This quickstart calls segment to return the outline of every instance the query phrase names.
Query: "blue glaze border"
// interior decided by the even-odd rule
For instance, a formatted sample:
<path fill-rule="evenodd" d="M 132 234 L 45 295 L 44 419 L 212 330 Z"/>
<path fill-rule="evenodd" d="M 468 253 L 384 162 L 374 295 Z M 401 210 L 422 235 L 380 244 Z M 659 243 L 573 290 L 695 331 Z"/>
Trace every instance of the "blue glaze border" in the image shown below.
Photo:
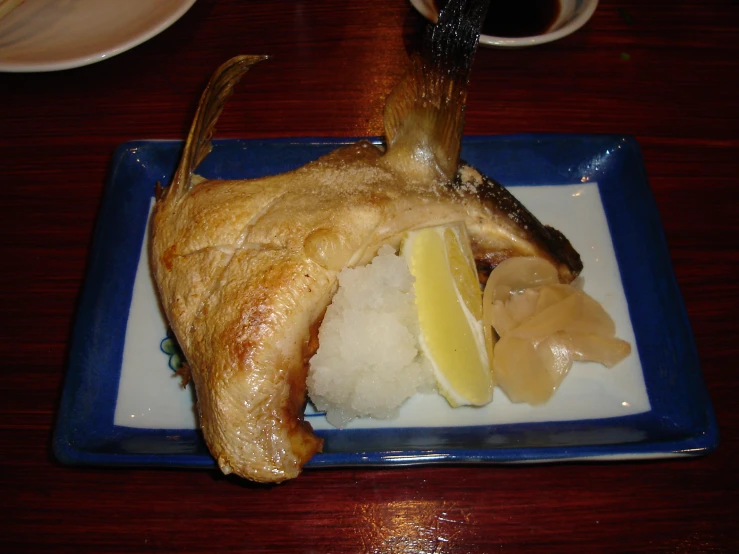
<path fill-rule="evenodd" d="M 387 465 L 418 463 L 490 463 L 551 461 L 577 459 L 705 454 L 717 446 L 718 428 L 703 379 L 687 314 L 674 276 L 657 208 L 651 192 L 639 148 L 634 138 L 616 135 L 529 134 L 525 135 L 464 137 L 462 158 L 505 185 L 567 185 L 578 182 L 597 181 L 610 230 L 633 325 L 652 410 L 643 414 L 607 419 L 445 428 L 369 429 L 318 431 L 325 440 L 324 452 L 315 456 L 306 466 Z M 134 141 L 120 145 L 114 153 L 93 240 L 86 278 L 74 327 L 69 363 L 52 446 L 58 459 L 67 464 L 216 467 L 198 430 L 148 430 L 113 426 L 113 421 L 126 327 L 136 270 L 155 182 L 169 183 L 183 144 L 178 141 Z M 219 140 L 198 171 L 208 178 L 251 178 L 280 173 L 302 165 L 354 139 Z"/>

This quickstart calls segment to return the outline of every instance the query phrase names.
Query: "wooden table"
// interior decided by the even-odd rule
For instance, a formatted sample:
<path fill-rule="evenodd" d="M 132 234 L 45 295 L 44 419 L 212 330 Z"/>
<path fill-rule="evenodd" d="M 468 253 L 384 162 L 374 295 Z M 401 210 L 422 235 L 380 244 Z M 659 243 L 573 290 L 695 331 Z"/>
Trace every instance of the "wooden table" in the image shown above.
<path fill-rule="evenodd" d="M 0 383 L 0 550 L 10 552 L 278 551 L 325 552 L 490 552 L 502 550 L 705 552 L 739 552 L 739 441 L 737 341 L 739 233 L 736 192 L 739 169 L 739 6 L 731 1 L 635 2 L 604 0 L 585 28 L 561 41 L 526 50 L 479 50 L 470 87 L 466 132 L 471 135 L 534 132 L 617 133 L 632 135 L 640 143 L 721 431 L 719 449 L 705 457 L 625 463 L 571 463 L 509 467 L 443 466 L 311 470 L 279 487 L 264 487 L 235 482 L 213 471 L 66 467 L 55 461 L 49 445 L 67 364 L 70 335 L 109 162 L 115 146 L 133 138 L 183 139 L 204 83 L 217 65 L 237 53 L 267 53 L 273 58 L 241 84 L 218 126 L 219 137 L 380 136 L 383 101 L 407 64 L 408 52 L 417 46 L 423 21 L 404 0 L 344 1 L 199 0 L 183 18 L 153 40 L 104 62 L 61 72 L 0 75 L 0 281 L 2 376 Z"/>

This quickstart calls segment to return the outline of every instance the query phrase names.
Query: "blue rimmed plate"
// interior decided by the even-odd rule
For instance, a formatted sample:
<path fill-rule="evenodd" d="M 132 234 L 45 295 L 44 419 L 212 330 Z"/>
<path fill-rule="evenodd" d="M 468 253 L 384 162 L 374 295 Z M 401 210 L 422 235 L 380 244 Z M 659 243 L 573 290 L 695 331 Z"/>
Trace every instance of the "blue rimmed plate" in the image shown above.
<path fill-rule="evenodd" d="M 438 395 L 418 395 L 407 402 L 394 420 L 359 419 L 342 430 L 332 428 L 322 415 L 309 410 L 306 417 L 325 440 L 324 451 L 313 458 L 307 466 L 457 462 L 491 463 L 585 459 L 624 459 L 703 454 L 714 448 L 718 439 L 717 425 L 703 381 L 686 312 L 674 277 L 661 226 L 637 144 L 632 138 L 608 135 L 517 135 L 464 138 L 462 153 L 465 160 L 510 188 L 542 221 L 563 231 L 583 257 L 585 289 L 603 304 L 616 321 L 618 335 L 632 343 L 632 355 L 610 370 L 594 364 L 577 364 L 551 401 L 540 407 L 511 404 L 500 390 L 488 407 L 451 409 Z M 191 389 L 181 390 L 170 366 L 176 367 L 176 349 L 168 338 L 150 275 L 145 245 L 155 182 L 168 183 L 179 159 L 180 141 L 137 141 L 123 144 L 115 152 L 91 252 L 88 273 L 75 324 L 70 359 L 54 440 L 55 455 L 64 462 L 76 464 L 216 467 L 197 429 Z M 198 171 L 209 178 L 249 178 L 280 173 L 297 167 L 351 141 L 318 139 L 220 140 Z"/>

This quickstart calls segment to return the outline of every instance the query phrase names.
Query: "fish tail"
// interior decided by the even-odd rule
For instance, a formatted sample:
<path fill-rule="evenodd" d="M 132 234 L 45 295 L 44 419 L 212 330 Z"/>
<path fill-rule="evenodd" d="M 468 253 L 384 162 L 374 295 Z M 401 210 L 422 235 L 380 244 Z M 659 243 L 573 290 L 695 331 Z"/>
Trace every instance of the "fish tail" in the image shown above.
<path fill-rule="evenodd" d="M 185 194 L 193 186 L 193 173 L 206 156 L 210 153 L 212 146 L 211 141 L 215 128 L 216 123 L 235 86 L 246 72 L 255 64 L 268 58 L 268 56 L 243 55 L 232 58 L 220 66 L 212 76 L 200 99 L 198 107 L 184 147 L 180 163 L 167 193 L 167 197 L 176 200 Z"/>
<path fill-rule="evenodd" d="M 408 153 L 415 159 L 435 162 L 437 171 L 448 180 L 453 178 L 458 168 L 461 140 L 464 127 L 464 115 L 470 71 L 478 44 L 479 33 L 487 11 L 489 0 L 460 0 L 448 2 L 439 15 L 438 22 L 427 27 L 421 54 L 411 59 L 411 67 L 388 97 L 384 114 L 384 123 L 388 154 L 391 160 L 394 154 L 407 159 Z"/>

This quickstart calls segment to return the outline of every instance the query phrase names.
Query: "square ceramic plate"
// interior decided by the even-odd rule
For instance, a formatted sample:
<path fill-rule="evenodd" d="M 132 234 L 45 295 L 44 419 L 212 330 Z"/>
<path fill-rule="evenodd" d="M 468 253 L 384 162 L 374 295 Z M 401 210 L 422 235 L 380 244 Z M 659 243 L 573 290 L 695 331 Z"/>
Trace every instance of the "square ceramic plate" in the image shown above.
<path fill-rule="evenodd" d="M 621 459 L 703 454 L 714 448 L 718 439 L 716 423 L 702 378 L 692 334 L 670 262 L 657 210 L 648 184 L 639 148 L 632 138 L 606 135 L 518 135 L 465 138 L 462 151 L 464 159 L 506 186 L 544 222 L 563 231 L 583 257 L 585 289 L 605 306 L 616 322 L 618 335 L 632 343 L 632 355 L 610 370 L 594 364 L 577 364 L 551 401 L 540 407 L 512 404 L 499 389 L 487 407 L 451 409 L 438 395 L 417 395 L 408 401 L 393 420 L 359 419 L 343 429 L 335 429 L 309 407 L 306 417 L 325 440 L 324 452 L 316 455 L 307 466 L 458 462 L 491 463 L 585 459 Z M 54 441 L 56 456 L 65 463 L 80 464 L 215 467 L 196 425 L 192 390 L 181 390 L 170 366 L 176 366 L 176 357 L 157 303 L 146 254 L 147 225 L 155 182 L 169 183 L 181 150 L 181 142 L 139 141 L 123 144 L 115 152 L 93 243 L 87 276 L 74 330 L 70 361 Z M 280 173 L 298 167 L 350 141 L 341 139 L 219 140 L 198 171 L 209 178 L 249 178 Z"/>

